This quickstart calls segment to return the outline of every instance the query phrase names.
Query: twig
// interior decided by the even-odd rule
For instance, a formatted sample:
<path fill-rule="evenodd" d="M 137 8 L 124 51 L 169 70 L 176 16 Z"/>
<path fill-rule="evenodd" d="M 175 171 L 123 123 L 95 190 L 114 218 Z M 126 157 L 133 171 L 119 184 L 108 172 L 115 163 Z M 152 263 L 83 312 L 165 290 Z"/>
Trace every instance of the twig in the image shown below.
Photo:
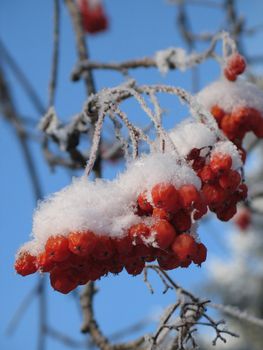
<path fill-rule="evenodd" d="M 88 49 L 85 40 L 85 36 L 83 30 L 82 24 L 81 17 L 76 4 L 73 0 L 64 0 L 68 8 L 74 28 L 75 37 L 76 41 L 76 46 L 78 54 L 79 59 L 80 61 L 89 59 Z M 93 75 L 91 70 L 87 70 L 85 74 L 84 78 L 86 89 L 87 94 L 90 95 L 94 93 L 95 93 L 95 85 Z"/>
<path fill-rule="evenodd" d="M 49 85 L 49 92 L 48 107 L 50 107 L 54 105 L 55 94 L 57 83 L 58 72 L 59 50 L 59 41 L 60 19 L 60 5 L 59 0 L 53 0 L 54 8 L 54 14 L 53 45 L 52 63 L 51 66 L 51 73 Z"/>

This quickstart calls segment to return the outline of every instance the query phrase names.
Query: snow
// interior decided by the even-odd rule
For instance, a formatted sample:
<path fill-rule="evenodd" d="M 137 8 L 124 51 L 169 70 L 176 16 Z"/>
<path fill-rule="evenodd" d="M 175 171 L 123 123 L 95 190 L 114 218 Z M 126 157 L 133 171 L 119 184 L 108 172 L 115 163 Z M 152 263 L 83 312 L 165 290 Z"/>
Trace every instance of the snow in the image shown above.
<path fill-rule="evenodd" d="M 175 145 L 176 149 L 182 154 L 180 155 L 187 156 L 190 151 L 194 148 L 200 149 L 211 146 L 216 142 L 216 135 L 205 123 L 200 123 L 193 121 L 190 118 L 180 124 L 174 129 L 169 133 L 169 135 Z"/>
<path fill-rule="evenodd" d="M 244 80 L 240 79 L 234 82 L 229 81 L 223 77 L 221 79 L 209 85 L 199 92 L 196 97 L 198 102 L 209 110 L 215 105 L 219 106 L 225 110 L 225 112 L 230 113 L 234 107 L 240 106 L 241 107 L 245 106 L 249 107 L 254 108 L 263 113 L 263 91 L 255 85 Z"/>
<path fill-rule="evenodd" d="M 34 240 L 23 247 L 33 254 L 37 254 L 43 249 L 48 238 L 53 235 L 63 235 L 67 236 L 71 231 L 81 231 L 90 230 L 99 235 L 107 235 L 113 237 L 119 237 L 123 236 L 131 225 L 141 222 L 142 218 L 134 214 L 137 198 L 142 191 L 147 190 L 150 202 L 151 198 L 150 192 L 152 187 L 156 184 L 162 182 L 168 182 L 174 184 L 176 189 L 185 184 L 194 184 L 199 190 L 201 185 L 200 180 L 191 168 L 186 165 L 180 165 L 176 156 L 170 153 L 153 153 L 149 155 L 143 155 L 139 159 L 129 163 L 125 172 L 121 174 L 114 180 L 110 181 L 99 179 L 92 181 L 84 177 L 78 178 L 74 178 L 72 184 L 55 193 L 43 201 L 39 203 L 34 213 L 32 235 Z M 147 223 L 154 219 L 143 219 Z"/>
<path fill-rule="evenodd" d="M 162 74 L 166 74 L 169 70 L 170 66 L 174 66 L 179 69 L 183 71 L 188 67 L 197 64 L 196 61 L 197 55 L 194 53 L 188 55 L 185 50 L 181 48 L 171 47 L 164 50 L 157 51 L 154 56 L 156 64 L 159 70 Z"/>

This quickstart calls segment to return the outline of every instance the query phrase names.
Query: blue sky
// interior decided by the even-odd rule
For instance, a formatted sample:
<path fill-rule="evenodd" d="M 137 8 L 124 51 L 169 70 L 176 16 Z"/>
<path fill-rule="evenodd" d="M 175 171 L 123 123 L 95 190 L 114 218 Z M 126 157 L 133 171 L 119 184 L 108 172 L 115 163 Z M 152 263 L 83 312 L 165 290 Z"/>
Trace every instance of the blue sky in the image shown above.
<path fill-rule="evenodd" d="M 0 119 L 0 164 L 1 174 L 0 191 L 1 197 L 0 226 L 2 243 L 0 249 L 0 267 L 1 285 L 0 348 L 6 350 L 21 349 L 21 344 L 29 350 L 35 349 L 38 325 L 37 320 L 37 299 L 33 300 L 12 337 L 5 335 L 6 327 L 20 303 L 36 282 L 36 276 L 31 276 L 24 279 L 16 275 L 13 269 L 14 256 L 18 247 L 27 240 L 31 231 L 32 215 L 35 205 L 30 183 L 19 146 L 12 129 L 6 122 Z M 161 0 L 106 0 L 105 4 L 110 18 L 110 30 L 105 33 L 89 38 L 89 46 L 92 59 L 102 61 L 117 61 L 151 55 L 156 51 L 171 46 L 182 46 L 183 44 L 175 25 L 176 8 Z M 27 0 L 0 0 L 0 36 L 30 80 L 45 105 L 47 104 L 47 89 L 49 77 L 52 42 L 52 0 Z M 150 315 L 156 314 L 160 308 L 174 301 L 173 293 L 162 296 L 160 283 L 154 278 L 157 293 L 151 296 L 142 280 L 142 276 L 132 278 L 123 273 L 119 276 L 105 278 L 97 284 L 101 291 L 96 298 L 96 313 L 103 329 L 107 335 Z M 69 77 L 76 60 L 73 37 L 67 12 L 63 7 L 62 12 L 59 81 L 55 106 L 60 117 L 65 121 L 82 108 L 85 97 L 82 83 L 71 83 Z M 48 286 L 48 323 L 64 333 L 81 340 L 83 336 L 79 333 L 81 318 L 74 298 L 56 293 Z M 70 182 L 70 174 L 59 168 L 52 174 L 44 160 L 38 144 L 32 140 L 34 158 L 45 195 L 58 190 Z M 191 89 L 191 73 L 170 72 L 165 78 L 153 69 L 147 70 L 141 69 L 131 74 L 141 83 L 167 83 Z M 192 6 L 193 29 L 205 31 L 213 29 L 223 24 L 222 15 L 214 9 Z M 213 253 L 224 254 L 224 235 L 217 235 L 215 231 L 225 231 L 226 225 L 212 222 L 200 228 L 202 240 L 207 243 Z M 199 290 L 206 278 L 205 269 L 192 267 L 187 270 L 178 270 L 172 273 L 177 281 L 187 287 L 195 286 Z M 15 100 L 20 111 L 37 122 L 40 118 L 9 70 L 8 78 L 13 90 Z M 240 0 L 240 11 L 244 14 L 251 25 L 260 24 L 263 5 L 261 0 L 253 0 L 253 8 L 250 1 Z M 98 89 L 119 84 L 123 79 L 118 73 L 104 72 L 95 73 L 96 85 Z M 220 71 L 215 63 L 210 61 L 200 67 L 200 84 L 203 86 L 217 77 Z M 171 115 L 166 124 L 171 126 L 185 115 L 186 111 L 169 99 L 163 99 Z M 245 41 L 250 54 L 261 53 L 262 33 Z M 61 344 L 49 339 L 47 349 L 65 349 Z M 113 169 L 105 168 L 104 177 L 113 177 Z M 132 106 L 127 106 L 129 113 L 136 113 Z M 139 114 L 135 121 L 140 125 Z"/>

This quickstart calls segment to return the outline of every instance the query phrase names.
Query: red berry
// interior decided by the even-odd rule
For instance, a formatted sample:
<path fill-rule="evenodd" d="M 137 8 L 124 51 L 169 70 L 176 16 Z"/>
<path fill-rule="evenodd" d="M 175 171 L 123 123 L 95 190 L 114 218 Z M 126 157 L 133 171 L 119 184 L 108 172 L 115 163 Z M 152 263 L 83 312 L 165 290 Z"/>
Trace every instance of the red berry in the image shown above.
<path fill-rule="evenodd" d="M 175 212 L 179 209 L 181 205 L 179 196 L 178 192 L 175 187 L 171 184 L 165 183 L 161 183 L 156 185 L 152 188 L 151 195 L 152 193 L 152 199 L 154 204 L 157 208 L 161 208 L 169 212 Z"/>
<path fill-rule="evenodd" d="M 198 175 L 202 181 L 202 182 L 206 183 L 210 183 L 214 181 L 216 179 L 216 175 L 212 170 L 209 164 L 206 164 L 198 173 Z"/>
<path fill-rule="evenodd" d="M 221 187 L 225 190 L 231 191 L 232 192 L 236 190 L 241 181 L 241 177 L 239 173 L 230 169 L 227 173 L 221 175 L 219 179 L 219 183 Z"/>
<path fill-rule="evenodd" d="M 247 188 L 246 184 L 242 183 L 244 184 L 241 184 L 238 188 L 238 197 L 240 201 L 242 201 L 246 199 L 247 197 L 248 192 L 248 188 Z"/>
<path fill-rule="evenodd" d="M 214 105 L 211 109 L 211 114 L 213 115 L 217 122 L 220 127 L 221 122 L 223 118 L 226 113 L 225 112 L 222 108 L 217 105 Z"/>
<path fill-rule="evenodd" d="M 230 205 L 227 205 L 223 208 L 216 211 L 217 218 L 222 221 L 228 221 L 236 214 L 237 210 L 236 205 L 231 203 Z"/>
<path fill-rule="evenodd" d="M 227 68 L 224 69 L 224 76 L 230 81 L 235 81 L 237 78 L 237 74 L 233 71 L 227 67 Z"/>
<path fill-rule="evenodd" d="M 206 202 L 208 205 L 217 206 L 221 204 L 225 199 L 226 198 L 226 194 L 224 190 L 220 187 L 217 185 L 204 184 L 202 191 Z"/>
<path fill-rule="evenodd" d="M 133 276 L 140 274 L 143 270 L 145 266 L 145 264 L 143 260 L 139 259 L 136 257 L 130 257 L 132 258 L 127 258 L 125 261 L 125 268 L 128 273 L 128 274 L 135 275 Z"/>
<path fill-rule="evenodd" d="M 147 191 L 145 191 L 141 193 L 138 197 L 137 201 L 140 208 L 141 209 L 145 212 L 148 213 L 152 213 L 153 209 L 152 205 L 151 205 L 147 199 Z"/>
<path fill-rule="evenodd" d="M 173 220 L 173 224 L 175 227 L 177 231 L 182 232 L 190 230 L 192 223 L 190 214 L 186 211 L 182 209 L 183 210 L 179 210 L 174 216 Z"/>
<path fill-rule="evenodd" d="M 173 254 L 167 254 L 162 256 L 157 259 L 158 261 L 159 266 L 164 270 L 169 270 L 174 269 L 180 266 L 180 262 L 177 256 Z"/>
<path fill-rule="evenodd" d="M 183 262 L 193 258 L 196 254 L 197 250 L 197 245 L 194 239 L 191 235 L 184 233 L 178 236 L 177 236 L 172 245 L 172 250 L 176 255 L 181 262 Z"/>
<path fill-rule="evenodd" d="M 68 241 L 67 237 L 60 235 L 56 235 L 58 236 L 53 236 L 49 237 L 46 243 L 45 247 L 45 251 L 47 258 L 49 261 L 60 262 L 66 260 L 70 255 L 70 251 L 68 245 Z"/>
<path fill-rule="evenodd" d="M 79 9 L 81 14 L 83 27 L 86 32 L 93 34 L 107 29 L 108 25 L 108 21 L 103 9 L 102 5 L 100 3 L 96 4 L 92 4 L 89 0 L 78 0 Z"/>
<path fill-rule="evenodd" d="M 234 53 L 228 58 L 227 63 L 227 68 L 231 71 L 237 75 L 239 75 L 243 73 L 245 71 L 246 67 L 246 62 L 244 57 L 238 53 Z"/>
<path fill-rule="evenodd" d="M 21 252 L 15 262 L 15 264 L 14 266 L 17 273 L 23 276 L 24 276 L 35 273 L 37 270 L 37 265 L 36 256 L 34 256 L 27 252 Z"/>
<path fill-rule="evenodd" d="M 195 209 L 193 213 L 193 218 L 196 222 L 198 220 L 206 214 L 208 210 L 207 207 L 206 203 L 205 203 L 202 201 L 198 202 L 194 205 L 194 207 Z"/>
<path fill-rule="evenodd" d="M 113 256 L 115 249 L 114 251 L 114 246 L 113 242 L 110 237 L 105 236 L 101 236 L 99 237 L 98 238 L 95 247 L 92 252 L 92 256 L 97 260 L 104 260 L 108 259 Z"/>
<path fill-rule="evenodd" d="M 159 208 L 154 208 L 153 210 L 152 217 L 158 219 L 163 219 L 169 221 L 173 218 L 172 217 L 171 213 L 168 212 L 163 209 Z"/>
<path fill-rule="evenodd" d="M 169 247 L 175 238 L 177 234 L 174 228 L 173 227 L 168 221 L 164 220 L 159 220 L 151 227 L 151 231 L 159 249 L 165 249 Z"/>
<path fill-rule="evenodd" d="M 143 223 L 139 223 L 139 224 L 134 225 L 130 228 L 128 233 L 130 238 L 131 239 L 133 244 L 137 245 L 138 244 L 142 244 L 146 242 L 149 238 L 150 234 L 150 230 L 148 226 Z"/>
<path fill-rule="evenodd" d="M 200 266 L 206 259 L 207 255 L 207 250 L 206 246 L 202 243 L 197 243 L 197 250 L 195 256 L 193 258 L 193 262 L 198 265 Z"/>
<path fill-rule="evenodd" d="M 200 196 L 199 193 L 194 185 L 190 184 L 188 185 L 184 185 L 180 187 L 179 192 L 181 202 L 184 208 L 191 208 L 194 204 L 200 200 Z"/>
<path fill-rule="evenodd" d="M 232 165 L 232 159 L 230 155 L 219 152 L 220 153 L 217 153 L 213 154 L 210 162 L 210 166 L 213 172 L 216 174 L 224 172 L 230 170 Z"/>
<path fill-rule="evenodd" d="M 119 255 L 128 255 L 132 253 L 133 247 L 132 240 L 130 236 L 126 235 L 127 236 L 122 237 L 119 239 L 117 238 L 113 240 L 115 248 Z"/>
<path fill-rule="evenodd" d="M 67 294 L 78 286 L 78 279 L 76 270 L 72 269 L 68 268 L 70 269 L 57 268 L 50 273 L 50 282 L 52 287 L 56 290 L 64 294 Z"/>
<path fill-rule="evenodd" d="M 87 231 L 83 232 L 72 232 L 68 235 L 69 249 L 71 252 L 77 255 L 82 256 L 86 256 L 90 254 L 93 250 L 95 247 L 97 239 L 95 235 L 90 231 Z"/>
<path fill-rule="evenodd" d="M 46 252 L 45 251 L 41 253 L 37 256 L 37 263 L 38 269 L 42 272 L 49 272 L 53 269 L 56 264 L 54 261 L 50 261 L 50 260 L 47 256 Z"/>

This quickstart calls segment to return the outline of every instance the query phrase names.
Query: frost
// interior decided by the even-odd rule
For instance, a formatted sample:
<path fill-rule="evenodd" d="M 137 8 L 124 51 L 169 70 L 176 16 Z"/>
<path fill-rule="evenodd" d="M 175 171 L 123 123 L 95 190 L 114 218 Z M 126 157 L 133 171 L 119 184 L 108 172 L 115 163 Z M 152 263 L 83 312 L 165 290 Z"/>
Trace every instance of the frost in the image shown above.
<path fill-rule="evenodd" d="M 218 105 L 228 113 L 232 111 L 234 107 L 241 106 L 241 107 L 245 106 L 249 107 L 254 108 L 263 113 L 263 94 L 262 90 L 255 85 L 251 83 L 245 81 L 241 79 L 234 82 L 231 82 L 224 78 L 221 79 L 209 85 L 202 90 L 197 94 L 197 101 L 209 110 L 215 105 Z"/>
<path fill-rule="evenodd" d="M 183 71 L 189 66 L 193 66 L 196 59 L 196 55 L 195 53 L 188 55 L 184 49 L 172 47 L 167 49 L 158 51 L 155 53 L 155 57 L 156 64 L 159 70 L 162 74 L 166 74 L 171 66 L 175 67 Z"/>
<path fill-rule="evenodd" d="M 187 156 L 188 153 L 194 148 L 203 149 L 201 148 L 212 146 L 216 141 L 216 135 L 206 124 L 200 123 L 193 121 L 190 118 L 180 124 L 174 129 L 169 134 L 172 140 L 176 147 L 180 152 L 183 156 Z"/>

